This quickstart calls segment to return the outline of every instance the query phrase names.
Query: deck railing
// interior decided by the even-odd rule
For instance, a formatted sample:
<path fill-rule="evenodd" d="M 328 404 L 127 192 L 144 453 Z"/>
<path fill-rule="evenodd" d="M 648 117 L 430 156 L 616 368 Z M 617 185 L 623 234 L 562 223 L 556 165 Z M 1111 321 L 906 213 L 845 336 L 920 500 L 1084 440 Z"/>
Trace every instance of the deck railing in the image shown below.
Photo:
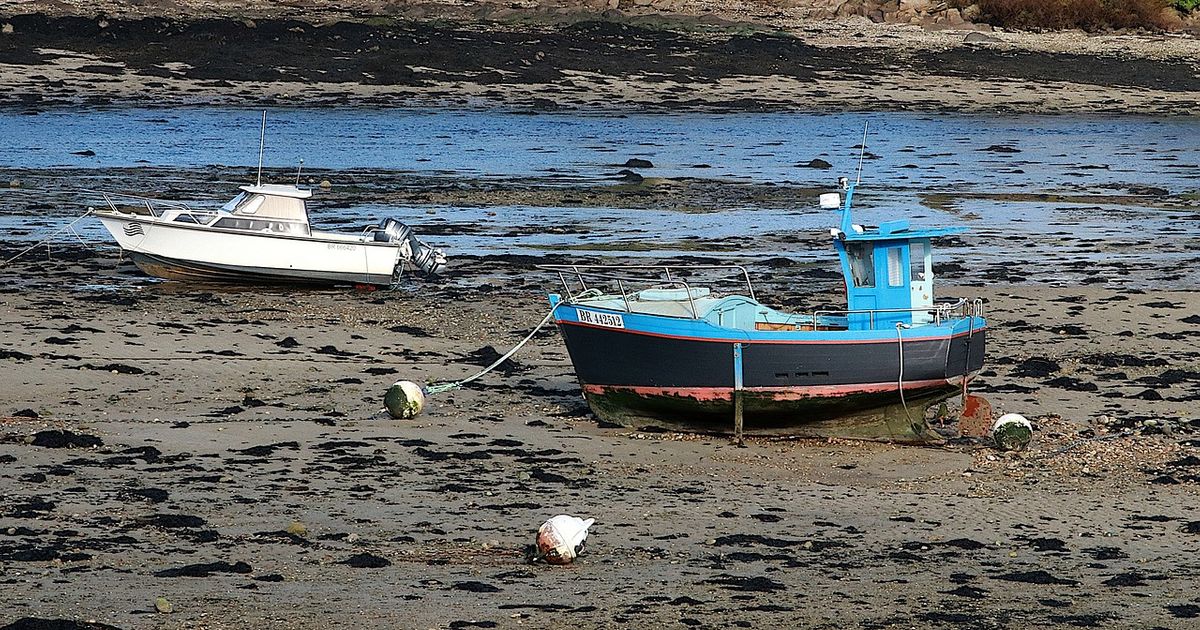
<path fill-rule="evenodd" d="M 677 277 L 683 272 L 704 271 L 736 271 L 744 282 L 750 298 L 755 299 L 755 293 L 748 271 L 741 265 L 567 265 L 548 264 L 535 266 L 537 268 L 557 273 L 570 301 L 577 295 L 567 277 L 573 275 L 580 288 L 580 292 L 589 290 L 588 280 L 615 282 L 621 294 L 626 312 L 630 312 L 629 301 L 629 294 L 625 283 L 645 283 L 649 282 L 682 287 L 688 300 L 693 320 L 699 317 L 691 284 Z M 621 272 L 639 272 L 643 275 L 626 274 Z"/>
<path fill-rule="evenodd" d="M 825 309 L 813 311 L 811 316 L 814 323 L 821 317 L 832 316 L 868 315 L 870 328 L 875 329 L 876 314 L 885 313 L 929 313 L 933 315 L 935 325 L 940 326 L 943 321 L 973 317 L 982 317 L 984 309 L 982 299 L 977 298 L 970 300 L 962 298 L 954 302 L 937 303 L 927 307 L 877 309 L 835 310 Z"/>
<path fill-rule="evenodd" d="M 631 312 L 629 292 L 625 284 L 652 282 L 683 288 L 691 314 L 691 319 L 700 319 L 695 302 L 695 294 L 687 281 L 678 278 L 680 271 L 708 271 L 719 270 L 736 271 L 743 279 L 750 298 L 756 300 L 754 289 L 747 270 L 741 265 L 568 265 L 546 264 L 535 268 L 557 273 L 569 300 L 573 301 L 578 294 L 589 290 L 588 280 L 615 282 L 621 296 L 625 312 Z M 969 317 L 983 317 L 984 307 L 982 299 L 969 299 L 961 298 L 952 302 L 936 303 L 932 306 L 911 308 L 846 310 L 826 309 L 815 310 L 810 314 L 792 316 L 785 324 L 806 324 L 815 327 L 822 325 L 839 325 L 841 320 L 852 315 L 868 315 L 870 328 L 874 328 L 878 314 L 893 313 L 928 313 L 932 315 L 935 325 L 941 325 L 944 321 Z M 568 278 L 573 276 L 578 286 L 578 293 Z M 626 272 L 647 272 L 640 275 L 622 274 Z M 830 318 L 839 320 L 837 324 L 830 323 Z"/>
<path fill-rule="evenodd" d="M 165 210 L 175 209 L 181 213 L 194 214 L 192 208 L 181 202 L 146 197 L 128 194 L 89 190 L 88 192 L 100 194 L 111 211 L 129 213 L 120 209 L 114 199 L 126 206 L 145 207 L 147 215 L 159 218 Z M 135 214 L 141 214 L 141 212 L 134 211 Z"/>

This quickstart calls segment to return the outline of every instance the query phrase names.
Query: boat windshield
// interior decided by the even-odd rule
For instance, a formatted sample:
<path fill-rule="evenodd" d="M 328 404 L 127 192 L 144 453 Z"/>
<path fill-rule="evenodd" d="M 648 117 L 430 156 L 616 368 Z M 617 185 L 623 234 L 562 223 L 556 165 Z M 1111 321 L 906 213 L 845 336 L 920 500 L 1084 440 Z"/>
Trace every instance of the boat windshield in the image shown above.
<path fill-rule="evenodd" d="M 230 213 L 234 212 L 238 205 L 245 201 L 248 195 L 243 191 L 221 207 L 221 210 Z"/>

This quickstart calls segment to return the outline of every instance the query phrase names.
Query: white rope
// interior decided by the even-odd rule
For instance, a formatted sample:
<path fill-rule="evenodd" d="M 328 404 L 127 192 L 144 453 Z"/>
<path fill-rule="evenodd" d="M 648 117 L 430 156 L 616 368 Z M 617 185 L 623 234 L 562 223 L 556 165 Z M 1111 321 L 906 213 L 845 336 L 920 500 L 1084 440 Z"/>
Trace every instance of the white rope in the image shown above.
<path fill-rule="evenodd" d="M 93 211 L 90 209 L 66 225 L 53 232 L 43 240 L 36 243 L 27 248 L 0 264 L 0 268 L 6 266 L 32 250 L 44 244 L 48 244 L 54 237 L 63 232 L 72 228 L 79 221 L 91 215 Z"/>
<path fill-rule="evenodd" d="M 899 365 L 898 378 L 898 387 L 901 403 L 910 425 L 914 424 L 912 418 L 906 403 L 903 387 L 903 380 L 904 360 L 903 345 L 902 330 L 906 325 L 902 322 L 897 322 L 896 327 L 898 339 Z"/>
<path fill-rule="evenodd" d="M 426 395 L 441 393 L 460 388 L 464 385 L 474 381 L 490 372 L 512 356 L 531 340 L 553 317 L 555 311 L 560 304 L 556 303 L 550 309 L 537 326 L 523 339 L 511 349 L 487 367 L 468 378 L 457 381 L 429 385 L 425 389 Z M 595 289 L 590 289 L 573 298 L 577 300 L 581 298 L 598 296 L 602 293 Z"/>

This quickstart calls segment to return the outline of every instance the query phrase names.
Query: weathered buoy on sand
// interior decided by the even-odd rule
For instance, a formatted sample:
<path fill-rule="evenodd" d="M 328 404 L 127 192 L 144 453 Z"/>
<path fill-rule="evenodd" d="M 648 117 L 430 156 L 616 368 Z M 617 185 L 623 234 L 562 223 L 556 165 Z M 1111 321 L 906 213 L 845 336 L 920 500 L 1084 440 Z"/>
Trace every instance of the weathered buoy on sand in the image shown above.
<path fill-rule="evenodd" d="M 1011 451 L 1024 449 L 1031 442 L 1033 429 L 1029 420 L 1019 414 L 1009 413 L 1002 416 L 995 421 L 992 428 L 992 437 L 997 447 L 1002 450 Z"/>
<path fill-rule="evenodd" d="M 422 411 L 425 399 L 423 391 L 416 383 L 401 380 L 395 383 L 387 390 L 384 401 L 385 407 L 391 416 L 398 419 L 410 419 L 416 416 Z"/>
<path fill-rule="evenodd" d="M 560 565 L 569 564 L 581 553 L 588 534 L 588 528 L 594 523 L 594 519 L 581 519 L 577 517 L 566 515 L 557 515 L 546 521 L 538 530 L 536 541 L 538 556 L 548 563 Z"/>

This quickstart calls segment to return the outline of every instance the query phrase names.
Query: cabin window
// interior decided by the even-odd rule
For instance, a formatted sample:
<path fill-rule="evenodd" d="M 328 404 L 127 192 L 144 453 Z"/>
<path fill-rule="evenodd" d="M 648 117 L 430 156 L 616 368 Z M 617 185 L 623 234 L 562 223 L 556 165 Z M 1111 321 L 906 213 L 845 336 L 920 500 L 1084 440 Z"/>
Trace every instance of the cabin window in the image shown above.
<path fill-rule="evenodd" d="M 255 214 L 264 203 L 265 197 L 261 195 L 254 195 L 238 204 L 234 211 L 235 213 L 248 215 Z"/>
<path fill-rule="evenodd" d="M 902 262 L 902 248 L 896 247 L 888 248 L 888 285 L 891 287 L 897 287 L 904 286 L 904 280 Z"/>
<path fill-rule="evenodd" d="M 849 256 L 852 279 L 855 287 L 875 287 L 873 251 L 869 244 L 851 244 L 846 247 Z"/>
<path fill-rule="evenodd" d="M 912 241 L 910 247 L 910 276 L 913 281 L 926 281 L 925 264 L 925 246 L 923 242 L 919 241 Z"/>
<path fill-rule="evenodd" d="M 287 234 L 306 234 L 303 224 L 278 221 L 270 221 L 255 219 L 248 219 L 232 217 L 224 217 L 215 223 L 213 227 L 260 232 Z"/>

